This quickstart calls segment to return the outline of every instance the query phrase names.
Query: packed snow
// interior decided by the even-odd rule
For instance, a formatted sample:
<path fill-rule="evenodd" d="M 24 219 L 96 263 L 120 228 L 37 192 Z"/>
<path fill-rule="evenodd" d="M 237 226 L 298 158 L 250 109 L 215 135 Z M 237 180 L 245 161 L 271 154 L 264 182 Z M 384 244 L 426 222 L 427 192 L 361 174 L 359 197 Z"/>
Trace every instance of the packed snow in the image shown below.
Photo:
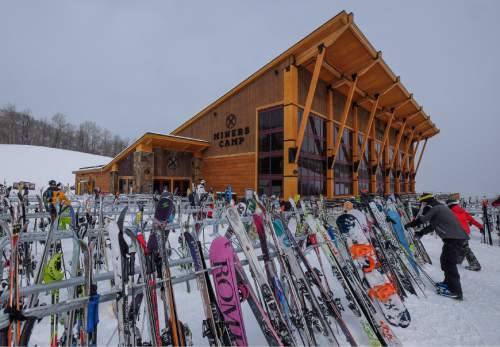
<path fill-rule="evenodd" d="M 405 346 L 487 346 L 500 345 L 500 254 L 499 239 L 495 237 L 493 246 L 481 243 L 481 236 L 477 229 L 472 226 L 470 245 L 482 266 L 482 270 L 478 272 L 467 271 L 464 267 L 467 262 L 459 266 L 464 296 L 464 300 L 460 302 L 437 295 L 428 284 L 425 297 L 419 292 L 419 297 L 411 296 L 404 301 L 412 317 L 411 325 L 407 328 L 392 328 Z M 9 145 L 0 145 L 0 156 L 10 159 L 0 169 L 0 180 L 10 182 L 21 180 L 28 181 L 37 184 L 37 190 L 46 185 L 48 180 L 54 179 L 65 184 L 74 182 L 72 171 L 80 167 L 107 163 L 111 158 L 64 150 L 31 146 Z M 201 324 L 203 316 L 202 302 L 194 279 L 189 282 L 189 293 L 185 282 L 174 286 L 178 312 L 181 320 L 188 324 L 193 333 L 193 341 L 195 346 L 206 346 L 209 342 L 201 336 Z M 98 345 L 117 346 L 116 322 L 111 303 L 100 304 L 100 322 L 98 328 Z M 439 263 L 442 241 L 434 235 L 427 235 L 422 240 L 432 260 L 433 265 L 425 265 L 426 271 L 437 281 L 441 281 L 443 276 Z M 266 345 L 266 341 L 247 303 L 242 303 L 247 335 L 250 345 Z M 47 316 L 36 326 L 29 344 L 43 346 L 48 344 L 50 332 L 50 320 Z M 331 273 L 327 274 L 335 294 L 342 295 L 340 287 L 336 285 Z M 71 254 L 72 241 L 65 239 L 63 248 L 66 254 Z M 359 330 L 350 325 L 362 346 L 366 343 Z M 99 282 L 100 293 L 110 290 L 110 282 Z M 169 237 L 173 247 L 177 246 L 179 231 Z M 176 268 L 172 270 L 174 276 L 185 274 L 187 270 Z M 347 308 L 344 314 L 347 321 L 351 323 L 353 318 Z M 61 301 L 66 298 L 66 290 L 61 290 Z M 44 295 L 43 301 L 50 302 L 50 295 Z M 159 313 L 163 315 L 162 304 L 159 299 Z M 210 227 L 205 230 L 207 237 L 211 232 Z M 147 337 L 147 328 L 143 332 Z"/>
<path fill-rule="evenodd" d="M 112 159 L 108 157 L 67 150 L 38 146 L 20 145 L 0 144 L 0 155 L 3 159 L 3 163 L 0 167 L 0 184 L 8 183 L 7 185 L 20 181 L 35 183 L 37 192 L 44 187 L 48 187 L 48 181 L 52 179 L 65 185 L 74 185 L 75 180 L 72 171 L 84 167 L 106 164 Z"/>

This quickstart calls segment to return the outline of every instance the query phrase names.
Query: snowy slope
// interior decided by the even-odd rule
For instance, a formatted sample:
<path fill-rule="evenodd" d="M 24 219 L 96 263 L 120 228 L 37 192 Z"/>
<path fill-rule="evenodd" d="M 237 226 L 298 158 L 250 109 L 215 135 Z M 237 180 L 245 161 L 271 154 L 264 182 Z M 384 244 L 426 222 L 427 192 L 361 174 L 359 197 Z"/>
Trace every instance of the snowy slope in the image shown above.
<path fill-rule="evenodd" d="M 2 164 L 0 167 L 0 183 L 12 184 L 12 182 L 21 181 L 28 181 L 36 184 L 36 190 L 47 186 L 49 180 L 53 179 L 64 184 L 74 185 L 74 176 L 71 171 L 83 167 L 104 164 L 110 162 L 111 158 L 102 156 L 66 150 L 37 146 L 0 144 L 0 158 L 2 158 Z"/>

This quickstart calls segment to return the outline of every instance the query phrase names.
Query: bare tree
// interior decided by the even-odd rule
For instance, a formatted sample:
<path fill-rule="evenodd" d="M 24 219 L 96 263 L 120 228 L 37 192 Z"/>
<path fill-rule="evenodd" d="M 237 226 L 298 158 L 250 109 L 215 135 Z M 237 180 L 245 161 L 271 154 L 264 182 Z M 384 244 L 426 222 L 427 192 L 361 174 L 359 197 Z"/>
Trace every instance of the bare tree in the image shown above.
<path fill-rule="evenodd" d="M 95 122 L 86 121 L 76 126 L 68 122 L 67 118 L 64 114 L 58 113 L 52 116 L 51 120 L 43 119 L 35 119 L 29 110 L 21 111 L 17 111 L 15 105 L 9 104 L 0 108 L 0 143 L 36 145 L 66 149 L 108 156 L 114 156 L 127 146 L 128 140 L 112 134 L 109 130 L 100 128 Z"/>

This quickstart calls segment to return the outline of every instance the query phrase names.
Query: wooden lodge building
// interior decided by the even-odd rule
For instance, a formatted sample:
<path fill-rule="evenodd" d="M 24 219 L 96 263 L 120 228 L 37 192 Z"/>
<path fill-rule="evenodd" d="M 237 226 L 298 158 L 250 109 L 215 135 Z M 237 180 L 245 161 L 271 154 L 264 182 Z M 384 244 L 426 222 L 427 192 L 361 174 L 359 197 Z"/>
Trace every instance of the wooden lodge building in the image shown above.
<path fill-rule="evenodd" d="M 75 170 L 77 193 L 85 193 L 99 187 L 102 191 L 114 193 L 150 193 L 163 190 L 165 186 L 171 191 L 185 192 L 188 186 L 202 179 L 216 191 L 223 191 L 229 183 L 239 196 L 247 188 L 257 189 L 259 193 L 274 194 L 286 198 L 299 194 L 306 196 L 323 194 L 328 197 L 358 195 L 362 190 L 381 194 L 415 192 L 415 177 L 429 138 L 439 133 L 438 129 L 382 58 L 382 54 L 373 47 L 353 21 L 353 15 L 343 11 L 273 60 L 169 134 L 146 133 L 104 166 Z"/>

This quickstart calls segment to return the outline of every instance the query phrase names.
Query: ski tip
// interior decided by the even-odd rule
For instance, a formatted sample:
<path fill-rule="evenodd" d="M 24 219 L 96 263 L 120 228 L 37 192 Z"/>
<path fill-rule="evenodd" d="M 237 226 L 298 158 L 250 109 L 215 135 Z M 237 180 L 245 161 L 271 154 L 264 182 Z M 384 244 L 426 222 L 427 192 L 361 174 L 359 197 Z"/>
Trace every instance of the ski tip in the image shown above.
<path fill-rule="evenodd" d="M 120 231 L 123 231 L 124 222 L 128 209 L 128 207 L 124 207 L 119 216 L 117 223 Z"/>

